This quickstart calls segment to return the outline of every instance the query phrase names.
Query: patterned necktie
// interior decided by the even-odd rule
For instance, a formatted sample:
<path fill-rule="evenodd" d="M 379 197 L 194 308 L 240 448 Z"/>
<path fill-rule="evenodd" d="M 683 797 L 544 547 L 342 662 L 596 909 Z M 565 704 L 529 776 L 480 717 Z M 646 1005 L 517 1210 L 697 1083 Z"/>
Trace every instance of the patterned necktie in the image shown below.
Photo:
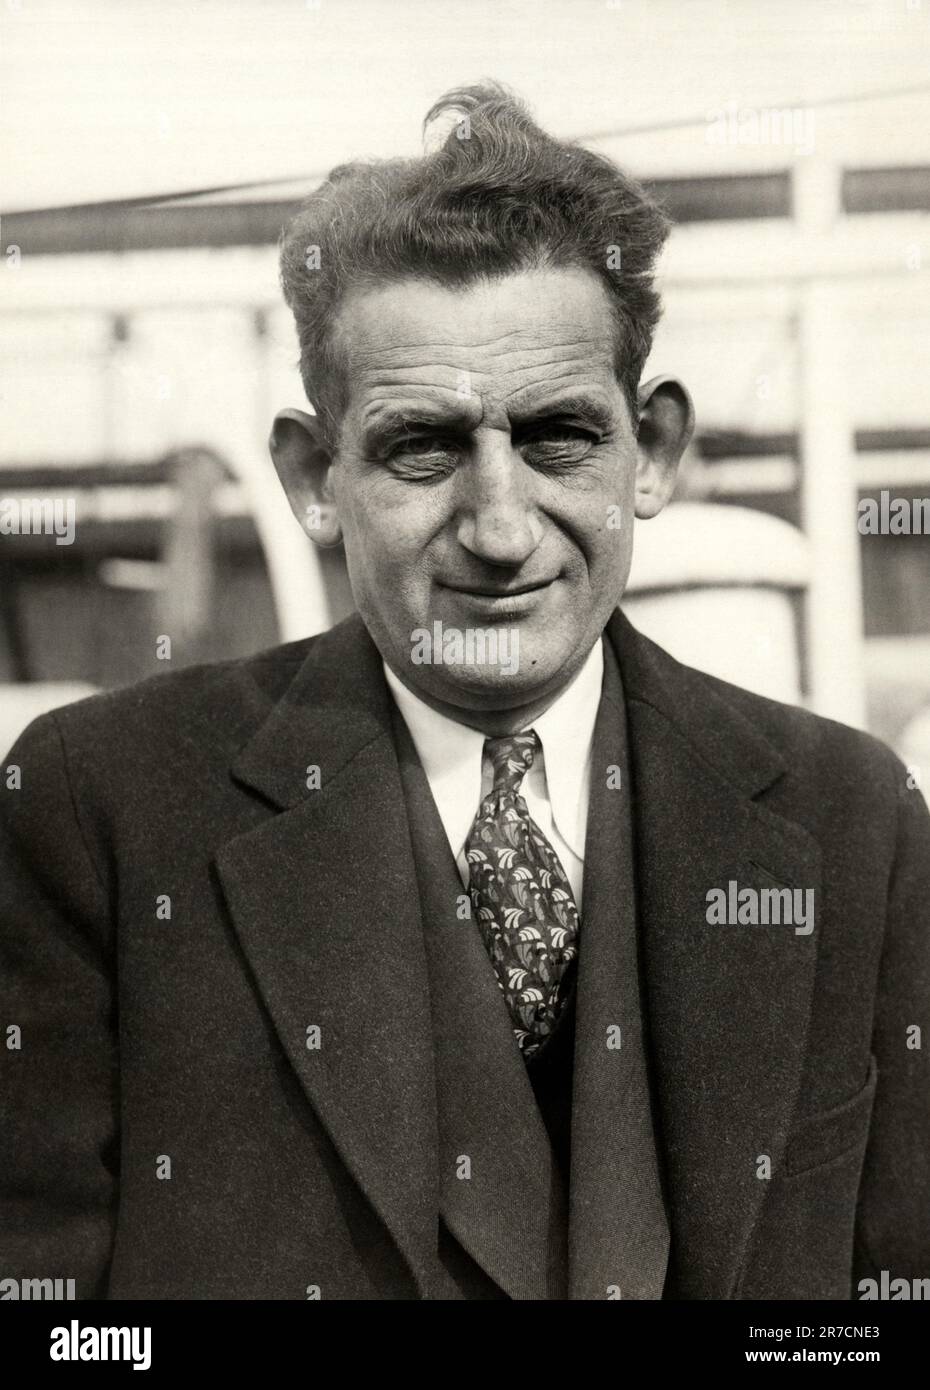
<path fill-rule="evenodd" d="M 532 731 L 485 740 L 484 749 L 494 768 L 493 788 L 480 806 L 466 842 L 470 898 L 487 951 L 494 966 L 512 1018 L 515 1037 L 525 1058 L 533 1055 L 552 1032 L 564 1002 L 559 999 L 560 984 L 567 967 L 577 954 L 579 915 L 566 875 L 553 847 L 530 816 L 519 789 L 541 745 L 537 734 Z"/>

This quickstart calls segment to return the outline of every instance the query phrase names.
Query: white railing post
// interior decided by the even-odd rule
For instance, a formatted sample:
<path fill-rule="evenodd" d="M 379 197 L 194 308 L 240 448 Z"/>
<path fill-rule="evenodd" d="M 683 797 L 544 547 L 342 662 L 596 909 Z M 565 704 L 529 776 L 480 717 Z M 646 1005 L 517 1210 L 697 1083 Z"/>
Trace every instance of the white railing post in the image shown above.
<path fill-rule="evenodd" d="M 842 298 L 831 281 L 812 277 L 801 282 L 799 300 L 801 494 L 801 524 L 810 544 L 810 580 L 806 605 L 806 642 L 811 706 L 816 712 L 862 728 L 866 723 L 862 586 L 857 517 L 857 492 L 849 383 L 849 344 L 844 322 Z M 840 172 L 833 164 L 810 157 L 795 164 L 795 212 L 800 232 L 829 236 L 840 216 Z"/>

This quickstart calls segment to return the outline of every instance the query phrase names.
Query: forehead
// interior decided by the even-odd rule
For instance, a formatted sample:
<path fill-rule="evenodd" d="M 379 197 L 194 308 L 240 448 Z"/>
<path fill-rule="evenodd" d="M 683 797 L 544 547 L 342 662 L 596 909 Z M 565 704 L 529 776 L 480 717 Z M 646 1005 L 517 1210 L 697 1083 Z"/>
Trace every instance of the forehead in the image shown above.
<path fill-rule="evenodd" d="M 510 404 L 531 403 L 534 396 L 562 389 L 588 388 L 601 393 L 618 390 L 615 375 L 616 328 L 607 292 L 592 273 L 578 268 L 526 270 L 456 288 L 409 278 L 355 292 L 342 304 L 336 341 L 345 367 L 349 412 L 368 415 L 381 405 L 407 399 L 461 405 L 463 396 L 473 401 L 476 409 L 506 409 Z"/>

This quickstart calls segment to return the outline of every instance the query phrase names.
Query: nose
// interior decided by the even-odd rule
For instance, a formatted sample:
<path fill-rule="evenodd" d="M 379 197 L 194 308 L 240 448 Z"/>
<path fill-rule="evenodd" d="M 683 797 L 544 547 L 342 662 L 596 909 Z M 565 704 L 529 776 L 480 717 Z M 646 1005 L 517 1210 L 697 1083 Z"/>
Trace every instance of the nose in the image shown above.
<path fill-rule="evenodd" d="M 478 558 L 490 564 L 518 568 L 532 555 L 542 539 L 543 529 L 533 497 L 528 467 L 503 431 L 488 431 L 488 437 L 476 440 L 475 452 L 468 465 L 460 470 L 462 497 L 458 510 L 456 535 L 461 545 Z"/>

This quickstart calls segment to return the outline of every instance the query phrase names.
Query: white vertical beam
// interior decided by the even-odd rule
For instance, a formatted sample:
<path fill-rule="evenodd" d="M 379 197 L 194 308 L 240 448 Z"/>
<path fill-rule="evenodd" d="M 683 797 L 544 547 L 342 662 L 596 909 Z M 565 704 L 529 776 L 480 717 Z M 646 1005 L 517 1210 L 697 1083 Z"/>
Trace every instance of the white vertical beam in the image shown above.
<path fill-rule="evenodd" d="M 857 491 L 848 366 L 848 345 L 841 298 L 829 281 L 812 279 L 801 285 L 799 332 L 801 391 L 801 524 L 810 542 L 811 570 L 806 609 L 807 651 L 811 707 L 818 713 L 864 729 L 866 721 L 862 583 L 857 520 Z M 840 214 L 840 170 L 826 162 L 806 158 L 795 165 L 795 211 L 802 230 L 828 236 Z"/>
<path fill-rule="evenodd" d="M 281 642 L 297 640 L 328 630 L 333 621 L 316 547 L 303 532 L 291 512 L 280 486 L 268 453 L 267 443 L 274 412 L 269 383 L 267 324 L 263 312 L 251 311 L 253 327 L 252 351 L 255 362 L 255 422 L 254 447 L 243 452 L 237 471 L 249 497 L 252 515 L 264 553 Z"/>

